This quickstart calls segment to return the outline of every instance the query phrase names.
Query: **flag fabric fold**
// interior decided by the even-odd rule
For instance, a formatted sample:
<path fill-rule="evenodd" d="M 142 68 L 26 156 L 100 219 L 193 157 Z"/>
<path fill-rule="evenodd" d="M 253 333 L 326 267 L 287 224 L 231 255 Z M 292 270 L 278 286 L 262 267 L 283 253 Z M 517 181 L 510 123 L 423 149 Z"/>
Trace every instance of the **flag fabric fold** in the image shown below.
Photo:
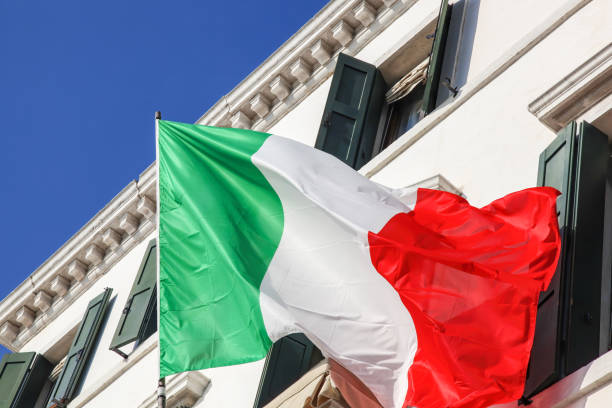
<path fill-rule="evenodd" d="M 560 244 L 555 207 L 556 189 L 534 188 L 513 193 L 480 209 L 451 193 L 421 189 L 401 199 L 393 191 L 372 182 L 330 155 L 285 138 L 247 130 L 217 128 L 159 121 L 160 271 L 160 368 L 162 376 L 178 372 L 253 361 L 264 357 L 273 342 L 290 333 L 303 332 L 324 354 L 364 383 L 383 407 L 483 407 L 521 397 L 534 330 L 537 301 L 540 291 L 546 288 L 555 270 Z"/>

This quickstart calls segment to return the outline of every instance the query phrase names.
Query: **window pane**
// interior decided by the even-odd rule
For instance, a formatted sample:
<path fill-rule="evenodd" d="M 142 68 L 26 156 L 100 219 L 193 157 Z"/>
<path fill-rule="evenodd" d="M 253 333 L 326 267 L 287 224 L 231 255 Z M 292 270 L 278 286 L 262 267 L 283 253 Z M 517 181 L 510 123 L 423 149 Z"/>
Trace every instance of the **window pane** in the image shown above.
<path fill-rule="evenodd" d="M 421 114 L 421 109 L 424 92 L 424 84 L 420 84 L 412 90 L 409 95 L 398 101 L 393 103 L 389 107 L 387 122 L 385 128 L 381 150 L 385 148 L 415 125 L 420 120 Z"/>

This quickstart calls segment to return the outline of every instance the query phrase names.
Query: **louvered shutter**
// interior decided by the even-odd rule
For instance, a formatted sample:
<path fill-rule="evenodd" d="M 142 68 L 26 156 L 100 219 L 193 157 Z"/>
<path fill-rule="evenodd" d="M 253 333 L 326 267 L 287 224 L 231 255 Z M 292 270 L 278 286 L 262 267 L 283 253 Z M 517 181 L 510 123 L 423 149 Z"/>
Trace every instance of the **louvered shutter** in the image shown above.
<path fill-rule="evenodd" d="M 142 260 L 131 290 L 109 348 L 116 351 L 120 347 L 136 340 L 144 338 L 152 329 L 154 333 L 155 327 L 151 327 L 152 322 L 156 322 L 155 316 L 156 302 L 157 256 L 157 251 L 156 240 L 151 240 Z"/>
<path fill-rule="evenodd" d="M 33 352 L 23 352 L 21 353 L 15 353 L 5 354 L 0 362 L 0 408 L 28 408 L 34 405 L 45 383 L 52 366 L 44 357 Z"/>
<path fill-rule="evenodd" d="M 381 74 L 374 66 L 344 54 L 340 54 L 338 58 L 315 147 L 331 154 L 340 159 L 353 168 L 358 169 L 370 160 L 383 104 L 386 85 Z"/>
<path fill-rule="evenodd" d="M 428 69 L 423 101 L 423 111 L 427 114 L 434 110 L 436 106 L 436 100 L 442 67 L 443 60 L 450 21 L 451 12 L 451 8 L 448 3 L 448 0 L 442 0 L 433 43 L 430 55 L 430 61 Z"/>
<path fill-rule="evenodd" d="M 71 400 L 80 382 L 82 372 L 88 361 L 99 330 L 100 326 L 105 314 L 112 289 L 108 288 L 99 295 L 89 302 L 83 318 L 78 328 L 67 356 L 65 365 L 54 386 L 47 404 L 47 408 L 55 406 L 61 406 Z"/>
<path fill-rule="evenodd" d="M 562 193 L 557 202 L 558 219 L 562 240 L 562 249 L 556 273 L 547 291 L 540 296 L 534 341 L 525 389 L 525 396 L 531 396 L 597 357 L 599 344 L 599 304 L 601 299 L 603 219 L 605 204 L 605 184 L 608 156 L 607 138 L 588 124 L 582 124 L 578 132 L 576 124 L 572 122 L 560 132 L 557 137 L 540 156 L 538 184 L 554 187 Z"/>
<path fill-rule="evenodd" d="M 268 355 L 263 372 L 259 391 L 254 407 L 258 408 L 262 407 L 268 403 L 301 377 L 305 373 L 310 369 L 313 353 L 315 347 L 303 334 L 299 333 L 286 336 L 274 343 Z"/>

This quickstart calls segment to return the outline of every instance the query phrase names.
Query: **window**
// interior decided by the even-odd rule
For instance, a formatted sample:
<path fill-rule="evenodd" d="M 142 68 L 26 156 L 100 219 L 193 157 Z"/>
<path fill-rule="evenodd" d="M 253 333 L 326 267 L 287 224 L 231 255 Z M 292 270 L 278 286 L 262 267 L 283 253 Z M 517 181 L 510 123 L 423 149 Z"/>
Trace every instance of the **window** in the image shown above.
<path fill-rule="evenodd" d="M 122 314 L 109 348 L 125 358 L 127 358 L 127 353 L 120 348 L 134 342 L 137 344 L 141 343 L 157 331 L 157 321 L 156 317 L 157 301 L 156 291 L 157 269 L 157 246 L 155 240 L 151 240 L 146 250 L 126 303 L 123 309 Z"/>
<path fill-rule="evenodd" d="M 380 145 L 376 151 L 378 152 L 383 150 L 399 137 L 415 125 L 423 116 L 422 106 L 425 88 L 425 84 L 421 83 L 411 90 L 409 94 L 399 100 L 389 104 L 387 112 L 385 116 L 385 123 L 382 135 L 382 139 Z"/>
<path fill-rule="evenodd" d="M 562 249 L 556 273 L 547 291 L 540 296 L 534 341 L 525 389 L 525 396 L 530 397 L 562 378 L 577 370 L 608 350 L 610 343 L 610 252 L 604 248 L 610 248 L 610 236 L 606 231 L 606 220 L 610 221 L 610 199 L 606 204 L 606 196 L 610 194 L 609 158 L 610 154 L 607 136 L 589 123 L 584 122 L 578 125 L 573 121 L 558 133 L 558 137 L 541 153 L 539 166 L 538 185 L 552 186 L 562 193 L 557 202 L 558 217 L 562 240 Z"/>
<path fill-rule="evenodd" d="M 400 78 L 390 91 L 381 71 L 374 66 L 344 54 L 339 55 L 323 115 L 315 147 L 332 154 L 353 168 L 358 169 L 409 129 L 427 114 L 434 110 L 440 101 L 437 97 L 451 12 L 448 0 L 443 0 L 441 6 L 431 47 L 430 56 L 423 60 L 427 56 L 416 57 L 415 66 L 410 68 L 410 72 Z M 388 77 L 397 79 L 397 69 L 393 62 L 385 63 L 385 69 L 389 71 Z M 399 51 L 395 59 L 405 59 L 407 50 Z M 415 60 L 415 55 L 410 55 L 408 59 Z M 386 92 L 388 102 L 384 102 Z"/>

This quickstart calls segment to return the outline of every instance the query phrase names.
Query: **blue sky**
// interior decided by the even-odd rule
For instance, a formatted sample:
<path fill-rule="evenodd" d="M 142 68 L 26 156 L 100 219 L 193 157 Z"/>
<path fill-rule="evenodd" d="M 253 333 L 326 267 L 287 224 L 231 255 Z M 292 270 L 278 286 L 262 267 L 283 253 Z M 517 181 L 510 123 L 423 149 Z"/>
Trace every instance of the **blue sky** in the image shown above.
<path fill-rule="evenodd" d="M 154 112 L 161 109 L 164 119 L 192 123 L 241 80 L 326 4 L 325 0 L 291 1 L 276 0 L 219 2 L 203 1 L 111 1 L 99 2 L 69 1 L 20 1 L 0 0 L 0 104 L 1 142 L 0 179 L 1 185 L 0 216 L 0 299 L 8 294 L 125 186 L 154 160 Z"/>

